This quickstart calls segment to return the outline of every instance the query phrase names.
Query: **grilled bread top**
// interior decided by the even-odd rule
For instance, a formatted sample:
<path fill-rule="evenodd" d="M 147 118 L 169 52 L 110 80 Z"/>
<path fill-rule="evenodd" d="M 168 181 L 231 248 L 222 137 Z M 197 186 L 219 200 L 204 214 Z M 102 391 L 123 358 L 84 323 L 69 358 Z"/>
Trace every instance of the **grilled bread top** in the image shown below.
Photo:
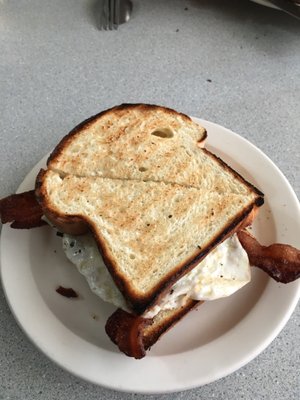
<path fill-rule="evenodd" d="M 198 161 L 196 154 L 206 138 L 206 130 L 194 122 L 188 117 L 173 110 L 157 106 L 140 104 L 138 105 L 122 105 L 103 112 L 85 121 L 68 134 L 56 148 L 48 160 L 48 168 L 68 174 L 80 176 L 100 176 L 113 178 L 147 180 L 170 182 L 197 187 L 202 182 L 197 171 Z"/>
<path fill-rule="evenodd" d="M 139 314 L 154 304 L 165 291 L 177 280 L 196 265 L 210 250 L 241 225 L 245 219 L 249 222 L 249 217 L 263 201 L 261 193 L 211 153 L 199 147 L 199 142 L 205 138 L 205 131 L 188 118 L 169 110 L 154 106 L 131 105 L 116 108 L 103 113 L 77 128 L 61 142 L 50 157 L 47 171 L 41 171 L 37 179 L 36 190 L 37 197 L 49 219 L 65 231 L 74 233 L 73 227 L 79 228 L 78 233 L 87 227 L 93 232 L 105 262 L 113 278 L 133 311 Z M 152 135 L 153 127 L 148 131 L 142 129 L 156 119 L 160 122 L 154 129 L 163 126 L 173 132 L 172 138 Z M 147 138 L 154 141 L 156 150 L 151 152 L 151 157 L 140 158 L 151 144 Z M 100 122 L 108 114 L 115 127 L 112 131 Z M 180 121 L 180 131 L 167 125 L 171 114 L 173 123 Z M 108 157 L 105 135 L 107 129 L 112 152 Z M 122 132 L 127 132 L 124 137 L 119 135 L 118 117 L 121 121 Z M 128 125 L 121 119 L 124 111 Z M 144 172 L 139 165 L 146 165 Z M 166 179 L 160 170 L 165 171 Z M 127 151 L 130 162 L 126 160 Z M 188 129 L 185 134 L 184 124 Z M 141 142 L 136 139 L 139 134 Z"/>

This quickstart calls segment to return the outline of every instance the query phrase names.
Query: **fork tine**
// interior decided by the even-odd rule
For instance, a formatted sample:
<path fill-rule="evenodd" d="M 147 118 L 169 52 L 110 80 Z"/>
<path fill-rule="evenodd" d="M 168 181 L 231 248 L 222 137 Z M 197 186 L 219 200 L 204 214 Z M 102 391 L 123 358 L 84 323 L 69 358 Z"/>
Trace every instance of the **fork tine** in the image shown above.
<path fill-rule="evenodd" d="M 108 30 L 109 26 L 109 1 L 111 0 L 104 0 L 103 12 L 104 14 L 104 22 L 103 26 L 105 30 Z"/>
<path fill-rule="evenodd" d="M 114 18 L 115 16 L 114 20 L 116 27 L 117 30 L 120 23 L 120 0 L 115 0 L 115 13 Z"/>
<path fill-rule="evenodd" d="M 99 4 L 98 15 L 98 27 L 100 30 L 103 29 L 104 25 L 104 0 L 102 0 L 102 2 L 101 0 Z"/>
<path fill-rule="evenodd" d="M 109 0 L 109 29 L 112 30 L 114 29 L 114 0 Z"/>
<path fill-rule="evenodd" d="M 109 30 L 118 29 L 118 27 L 120 23 L 120 0 L 101 0 L 100 4 L 99 15 L 99 29 Z"/>

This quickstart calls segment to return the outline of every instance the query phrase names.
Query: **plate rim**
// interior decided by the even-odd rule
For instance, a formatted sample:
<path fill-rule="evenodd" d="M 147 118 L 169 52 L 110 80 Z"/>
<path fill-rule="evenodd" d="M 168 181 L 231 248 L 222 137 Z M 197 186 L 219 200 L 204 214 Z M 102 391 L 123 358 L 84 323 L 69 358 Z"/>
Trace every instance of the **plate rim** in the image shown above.
<path fill-rule="evenodd" d="M 7 289 L 3 281 L 3 253 L 5 233 L 10 228 L 4 225 L 1 236 L 1 278 L 5 296 L 15 318 L 22 330 L 34 345 L 38 347 L 44 354 L 62 368 L 80 378 L 107 388 L 132 393 L 155 394 L 170 393 L 178 391 L 186 390 L 201 386 L 215 381 L 228 375 L 240 368 L 252 360 L 266 348 L 271 343 L 284 327 L 294 310 L 298 302 L 300 295 L 300 282 L 295 282 L 293 299 L 290 303 L 286 313 L 274 330 L 257 346 L 246 356 L 232 364 L 226 369 L 219 373 L 215 372 L 215 376 L 211 379 L 203 380 L 199 385 L 200 379 L 187 383 L 177 383 L 172 387 L 160 387 L 143 389 L 139 386 L 135 387 L 131 386 L 114 385 L 101 381 L 97 381 L 81 374 L 77 371 L 69 368 L 64 364 L 58 361 L 54 354 L 49 354 L 43 345 L 37 338 L 32 337 L 29 332 L 28 327 L 24 327 L 20 320 L 20 316 L 11 302 L 11 295 L 7 293 Z M 240 140 L 246 145 L 251 147 L 253 151 L 257 152 L 279 173 L 283 179 L 289 190 L 289 194 L 297 200 L 297 197 L 288 181 L 278 167 L 274 164 L 270 158 L 248 140 L 234 132 L 218 124 L 194 117 L 191 117 L 197 122 L 205 126 L 220 129 Z M 31 169 L 19 187 L 18 191 L 22 189 L 32 178 L 33 171 L 42 161 L 46 159 L 47 155 Z M 179 355 L 175 354 L 161 357 L 165 360 L 168 358 L 172 360 Z M 128 359 L 124 356 L 118 353 L 112 356 L 120 363 L 120 356 Z M 162 358 L 158 356 L 148 357 L 149 358 L 155 359 Z M 141 365 L 139 361 L 132 361 L 138 365 Z M 192 351 L 188 351 L 183 354 L 188 355 Z M 208 146 L 209 144 L 209 136 L 208 138 Z"/>

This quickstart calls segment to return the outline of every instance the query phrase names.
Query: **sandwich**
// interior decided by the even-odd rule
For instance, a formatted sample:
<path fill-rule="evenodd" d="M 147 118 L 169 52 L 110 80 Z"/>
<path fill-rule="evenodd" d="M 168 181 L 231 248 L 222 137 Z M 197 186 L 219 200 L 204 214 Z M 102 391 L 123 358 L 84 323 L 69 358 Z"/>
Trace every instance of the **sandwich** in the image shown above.
<path fill-rule="evenodd" d="M 187 116 L 165 107 L 141 104 L 125 104 L 102 112 L 81 123 L 62 139 L 48 159 L 47 168 L 39 171 L 34 190 L 18 195 L 13 195 L 0 201 L 0 215 L 3 223 L 12 222 L 12 228 L 29 228 L 47 223 L 63 233 L 63 245 L 66 255 L 86 278 L 92 291 L 107 301 L 113 302 L 117 308 L 107 322 L 105 328 L 107 334 L 123 353 L 137 359 L 144 357 L 147 351 L 162 335 L 191 310 L 201 303 L 230 295 L 248 283 L 251 279 L 250 264 L 260 267 L 276 280 L 287 283 L 298 278 L 300 274 L 300 251 L 288 245 L 274 244 L 268 247 L 261 246 L 246 229 L 252 223 L 264 201 L 264 194 L 216 156 L 204 148 L 207 131 Z"/>

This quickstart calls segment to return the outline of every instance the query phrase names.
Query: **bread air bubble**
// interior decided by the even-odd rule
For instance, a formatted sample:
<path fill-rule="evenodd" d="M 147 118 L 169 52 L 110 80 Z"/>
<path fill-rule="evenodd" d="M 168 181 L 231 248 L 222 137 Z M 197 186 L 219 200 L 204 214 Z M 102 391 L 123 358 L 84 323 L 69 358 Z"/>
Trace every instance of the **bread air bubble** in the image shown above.
<path fill-rule="evenodd" d="M 173 131 L 169 128 L 161 128 L 152 132 L 151 135 L 156 136 L 162 138 L 170 138 L 174 137 L 174 135 Z"/>

